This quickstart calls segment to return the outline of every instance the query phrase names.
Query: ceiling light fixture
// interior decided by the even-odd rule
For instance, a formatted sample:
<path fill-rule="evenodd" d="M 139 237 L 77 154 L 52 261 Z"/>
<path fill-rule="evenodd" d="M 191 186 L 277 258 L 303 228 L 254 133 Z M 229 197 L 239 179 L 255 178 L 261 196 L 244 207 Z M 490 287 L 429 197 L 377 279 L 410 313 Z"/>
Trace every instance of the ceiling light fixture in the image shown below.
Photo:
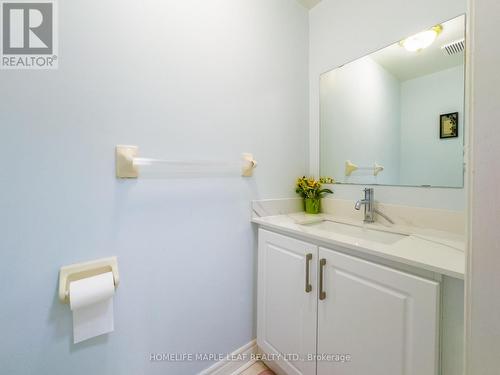
<path fill-rule="evenodd" d="M 417 52 L 428 47 L 436 40 L 437 36 L 441 33 L 443 29 L 442 25 L 436 25 L 430 29 L 419 33 L 405 39 L 400 42 L 400 45 L 408 51 L 413 52 Z"/>

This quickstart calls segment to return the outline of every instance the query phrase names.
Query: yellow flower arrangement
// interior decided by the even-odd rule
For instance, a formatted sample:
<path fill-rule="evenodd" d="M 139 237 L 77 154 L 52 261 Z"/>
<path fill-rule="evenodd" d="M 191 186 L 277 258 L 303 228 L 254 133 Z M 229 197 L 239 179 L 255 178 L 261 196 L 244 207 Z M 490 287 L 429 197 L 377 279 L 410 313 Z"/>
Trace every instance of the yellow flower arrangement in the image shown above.
<path fill-rule="evenodd" d="M 322 189 L 322 183 L 312 177 L 303 176 L 298 178 L 296 184 L 296 193 L 302 197 L 306 199 L 318 199 L 323 197 L 324 195 L 333 193 L 333 191 L 329 189 Z"/>
<path fill-rule="evenodd" d="M 321 198 L 327 194 L 331 194 L 334 192 L 329 189 L 322 189 L 322 180 L 316 180 L 312 177 L 308 178 L 304 176 L 297 179 L 296 186 L 296 193 L 300 195 L 304 200 L 304 208 L 306 212 L 310 214 L 316 214 L 320 212 L 321 206 Z M 333 179 L 329 178 L 327 183 L 333 183 Z"/>

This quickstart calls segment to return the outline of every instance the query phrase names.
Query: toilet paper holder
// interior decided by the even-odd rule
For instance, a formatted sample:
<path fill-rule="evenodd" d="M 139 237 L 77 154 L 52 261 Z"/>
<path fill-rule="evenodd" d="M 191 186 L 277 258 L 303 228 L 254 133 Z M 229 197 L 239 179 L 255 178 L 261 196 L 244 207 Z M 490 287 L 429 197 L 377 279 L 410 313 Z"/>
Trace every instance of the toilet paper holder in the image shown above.
<path fill-rule="evenodd" d="M 119 274 L 118 270 L 117 257 L 114 257 L 104 258 L 92 261 L 68 265 L 60 268 L 59 277 L 59 292 L 58 292 L 60 303 L 69 303 L 69 286 L 71 282 L 108 272 L 112 272 L 113 276 L 115 289 L 119 286 Z"/>

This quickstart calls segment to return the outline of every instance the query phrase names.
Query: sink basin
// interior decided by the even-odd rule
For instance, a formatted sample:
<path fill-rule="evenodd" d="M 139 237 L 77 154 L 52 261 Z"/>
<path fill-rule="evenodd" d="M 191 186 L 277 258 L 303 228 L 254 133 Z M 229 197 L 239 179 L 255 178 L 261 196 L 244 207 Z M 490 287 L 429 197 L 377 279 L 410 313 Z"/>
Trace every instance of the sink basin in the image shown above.
<path fill-rule="evenodd" d="M 323 221 L 321 222 L 313 223 L 304 225 L 307 227 L 352 237 L 356 239 L 365 240 L 390 245 L 408 236 L 407 235 L 396 233 L 382 231 L 374 229 L 336 222 L 330 221 Z"/>

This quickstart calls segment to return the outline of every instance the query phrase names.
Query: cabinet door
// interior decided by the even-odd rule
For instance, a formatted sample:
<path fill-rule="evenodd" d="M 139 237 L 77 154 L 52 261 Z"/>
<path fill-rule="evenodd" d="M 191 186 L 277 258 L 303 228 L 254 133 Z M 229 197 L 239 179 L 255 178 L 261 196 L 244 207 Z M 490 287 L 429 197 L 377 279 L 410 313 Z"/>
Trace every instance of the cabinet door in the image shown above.
<path fill-rule="evenodd" d="M 274 363 L 270 362 L 271 367 L 277 364 L 281 369 L 276 369 L 278 373 L 311 375 L 315 374 L 315 360 L 301 360 L 293 355 L 303 356 L 307 359 L 307 355 L 316 353 L 317 286 L 317 246 L 260 229 L 259 234 L 258 267 L 258 316 L 257 341 L 260 348 Z M 306 282 L 307 272 L 310 276 Z"/>
<path fill-rule="evenodd" d="M 438 345 L 439 287 L 438 283 L 327 249 L 319 248 L 320 266 L 319 277 L 323 276 L 324 299 L 320 298 L 318 306 L 318 375 L 437 375 L 438 353 Z M 350 355 L 350 360 L 345 362 L 333 361 L 327 356 L 336 354 Z M 322 258 L 326 264 L 322 265 Z"/>

